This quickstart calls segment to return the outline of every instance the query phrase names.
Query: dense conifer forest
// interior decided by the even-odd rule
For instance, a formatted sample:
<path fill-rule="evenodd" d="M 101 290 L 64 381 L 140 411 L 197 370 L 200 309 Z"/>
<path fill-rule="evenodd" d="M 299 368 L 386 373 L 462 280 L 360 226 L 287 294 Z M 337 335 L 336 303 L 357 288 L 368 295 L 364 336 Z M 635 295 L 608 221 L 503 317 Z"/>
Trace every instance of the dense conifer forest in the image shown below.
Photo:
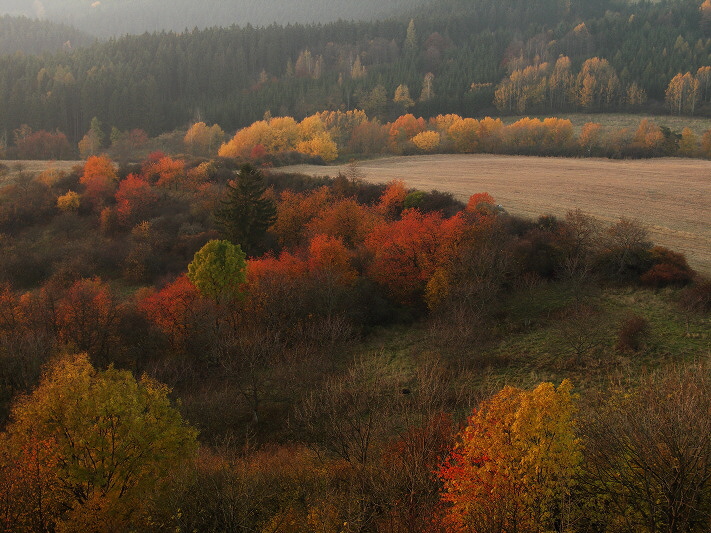
<path fill-rule="evenodd" d="M 465 116 L 492 114 L 559 114 L 565 112 L 645 111 L 680 114 L 708 113 L 711 41 L 709 33 L 711 10 L 693 0 L 630 3 L 606 1 L 564 3 L 545 0 L 515 4 L 485 0 L 464 3 L 442 0 L 410 16 L 379 21 L 257 27 L 241 26 L 123 36 L 89 46 L 38 56 L 30 53 L 0 56 L 0 96 L 6 104 L 0 112 L 0 130 L 11 145 L 13 131 L 25 123 L 34 130 L 61 131 L 74 143 L 85 134 L 93 117 L 121 130 L 140 128 L 153 135 L 203 120 L 231 131 L 260 119 L 266 112 L 300 119 L 316 111 L 363 109 L 373 118 L 391 120 L 406 109 L 418 116 L 455 113 Z"/>

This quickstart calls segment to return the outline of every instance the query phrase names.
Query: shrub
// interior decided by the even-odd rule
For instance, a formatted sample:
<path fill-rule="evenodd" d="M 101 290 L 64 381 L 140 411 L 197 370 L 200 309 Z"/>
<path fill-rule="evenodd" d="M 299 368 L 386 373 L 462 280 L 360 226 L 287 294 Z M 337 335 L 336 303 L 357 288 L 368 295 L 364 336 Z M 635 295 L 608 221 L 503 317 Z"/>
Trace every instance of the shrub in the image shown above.
<path fill-rule="evenodd" d="M 707 278 L 699 278 L 690 286 L 683 291 L 681 298 L 680 303 L 685 310 L 703 313 L 711 312 L 711 279 Z"/>
<path fill-rule="evenodd" d="M 648 323 L 646 319 L 638 315 L 632 315 L 624 320 L 621 324 L 617 337 L 617 342 L 616 346 L 617 350 L 624 352 L 637 352 L 641 348 L 642 338 L 648 330 Z"/>
<path fill-rule="evenodd" d="M 662 287 L 670 285 L 685 285 L 692 281 L 695 272 L 690 268 L 684 255 L 660 246 L 656 246 L 650 250 L 650 257 L 654 264 L 651 268 L 640 277 L 640 281 L 645 285 L 657 287 Z"/>

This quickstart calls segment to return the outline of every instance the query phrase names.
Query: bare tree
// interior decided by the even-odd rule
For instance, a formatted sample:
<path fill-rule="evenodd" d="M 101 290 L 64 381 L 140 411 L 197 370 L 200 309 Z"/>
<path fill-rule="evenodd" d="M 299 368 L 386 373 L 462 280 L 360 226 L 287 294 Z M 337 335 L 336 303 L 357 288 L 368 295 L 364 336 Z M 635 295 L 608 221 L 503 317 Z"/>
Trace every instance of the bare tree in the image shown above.
<path fill-rule="evenodd" d="M 601 398 L 597 405 L 591 408 L 582 422 L 587 451 L 586 476 L 587 487 L 608 505 L 616 508 L 615 516 L 626 521 L 626 530 L 655 533 L 708 532 L 711 525 L 711 372 L 706 364 L 694 364 L 686 367 L 666 369 L 643 377 L 638 387 L 633 390 L 628 383 L 619 387 L 608 397 Z"/>

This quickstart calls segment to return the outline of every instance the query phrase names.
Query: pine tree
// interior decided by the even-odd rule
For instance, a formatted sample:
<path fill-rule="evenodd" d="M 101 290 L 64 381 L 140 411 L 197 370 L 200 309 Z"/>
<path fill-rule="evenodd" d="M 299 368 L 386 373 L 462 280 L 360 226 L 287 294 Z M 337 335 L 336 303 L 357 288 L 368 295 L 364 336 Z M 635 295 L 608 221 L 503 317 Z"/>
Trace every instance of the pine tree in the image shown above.
<path fill-rule="evenodd" d="M 235 180 L 228 184 L 227 198 L 222 203 L 215 216 L 218 223 L 222 229 L 223 234 L 234 244 L 239 244 L 248 255 L 255 255 L 262 251 L 267 230 L 276 219 L 276 208 L 273 200 L 263 197 L 266 189 L 262 173 L 247 163 L 240 170 Z"/>

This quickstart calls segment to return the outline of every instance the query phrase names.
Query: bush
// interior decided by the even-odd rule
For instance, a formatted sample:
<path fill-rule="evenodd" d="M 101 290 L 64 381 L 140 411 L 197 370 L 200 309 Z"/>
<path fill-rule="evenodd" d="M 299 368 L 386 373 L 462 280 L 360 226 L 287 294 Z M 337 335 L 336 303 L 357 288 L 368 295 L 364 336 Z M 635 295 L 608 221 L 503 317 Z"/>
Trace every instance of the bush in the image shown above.
<path fill-rule="evenodd" d="M 659 287 L 663 287 L 671 285 L 685 285 L 692 281 L 695 272 L 690 268 L 684 255 L 660 246 L 656 246 L 650 250 L 651 260 L 655 263 L 652 267 L 640 277 L 641 283 L 648 286 Z"/>
<path fill-rule="evenodd" d="M 624 319 L 618 331 L 616 349 L 622 352 L 637 352 L 641 348 L 643 335 L 648 331 L 648 323 L 646 319 L 638 315 L 634 315 Z"/>
<path fill-rule="evenodd" d="M 680 302 L 681 306 L 686 310 L 694 312 L 705 313 L 711 312 L 711 279 L 707 278 L 698 278 L 694 284 L 688 287 L 683 291 Z"/>

